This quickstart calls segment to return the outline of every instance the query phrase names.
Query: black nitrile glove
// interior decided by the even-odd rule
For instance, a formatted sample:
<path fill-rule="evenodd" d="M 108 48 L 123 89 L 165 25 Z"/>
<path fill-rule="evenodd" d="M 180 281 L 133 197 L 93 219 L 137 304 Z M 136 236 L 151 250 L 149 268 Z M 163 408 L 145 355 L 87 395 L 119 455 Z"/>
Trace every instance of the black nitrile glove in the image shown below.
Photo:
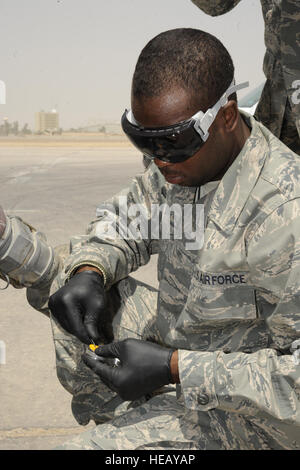
<path fill-rule="evenodd" d="M 102 276 L 96 272 L 91 270 L 87 270 L 76 274 L 66 284 L 50 297 L 49 302 L 49 307 L 53 315 L 65 330 L 79 338 L 83 343 L 87 344 L 91 343 L 91 338 L 96 344 L 103 341 L 99 327 L 101 324 L 101 317 L 104 313 L 106 306 L 106 293 L 104 289 L 104 284 Z"/>
<path fill-rule="evenodd" d="M 86 354 L 82 355 L 83 360 L 102 380 L 109 388 L 118 393 L 123 400 L 135 400 L 159 388 L 172 382 L 170 363 L 171 357 L 174 350 L 165 348 L 152 342 L 129 338 L 125 340 L 104 345 L 99 347 L 94 351 L 100 359 L 93 359 L 90 355 Z M 113 367 L 104 362 L 102 358 L 111 358 L 113 357 L 117 358 L 121 361 L 118 367 Z"/>

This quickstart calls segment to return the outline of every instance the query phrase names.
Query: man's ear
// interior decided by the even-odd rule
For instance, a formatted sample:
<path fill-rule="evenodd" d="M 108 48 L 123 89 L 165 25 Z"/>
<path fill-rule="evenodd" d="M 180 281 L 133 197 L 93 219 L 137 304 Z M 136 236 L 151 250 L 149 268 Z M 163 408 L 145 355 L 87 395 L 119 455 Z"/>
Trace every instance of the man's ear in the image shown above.
<path fill-rule="evenodd" d="M 237 104 L 237 102 L 233 100 L 230 100 L 222 109 L 222 117 L 224 129 L 224 132 L 228 132 L 229 133 L 233 132 L 236 128 L 238 123 L 239 116 L 239 112 Z"/>

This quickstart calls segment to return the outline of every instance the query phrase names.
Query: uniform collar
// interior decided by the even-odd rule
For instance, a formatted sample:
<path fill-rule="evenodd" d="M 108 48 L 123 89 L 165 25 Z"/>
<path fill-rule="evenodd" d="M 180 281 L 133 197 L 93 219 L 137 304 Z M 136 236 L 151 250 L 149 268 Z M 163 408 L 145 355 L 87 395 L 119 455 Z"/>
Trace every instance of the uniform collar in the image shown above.
<path fill-rule="evenodd" d="M 262 170 L 267 155 L 269 151 L 269 147 L 257 121 L 247 113 L 241 112 L 251 129 L 251 133 L 241 151 L 238 155 L 221 180 L 212 201 L 208 217 L 208 219 L 214 221 L 225 233 L 229 233 L 234 229 L 235 225 Z"/>
<path fill-rule="evenodd" d="M 212 191 L 216 189 L 220 182 L 220 180 L 216 181 L 211 181 L 200 187 L 200 197 L 201 199 L 207 195 Z"/>

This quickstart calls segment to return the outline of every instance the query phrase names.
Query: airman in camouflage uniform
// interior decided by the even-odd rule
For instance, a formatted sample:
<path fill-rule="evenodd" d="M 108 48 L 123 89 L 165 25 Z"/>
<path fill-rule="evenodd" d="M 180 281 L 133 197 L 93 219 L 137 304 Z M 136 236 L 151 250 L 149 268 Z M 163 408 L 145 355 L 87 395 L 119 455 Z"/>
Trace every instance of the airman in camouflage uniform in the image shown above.
<path fill-rule="evenodd" d="M 261 0 L 262 11 L 265 23 L 265 42 L 267 50 L 265 55 L 263 69 L 267 80 L 263 90 L 262 95 L 254 115 L 275 135 L 294 151 L 300 155 L 300 40 L 299 36 L 300 26 L 300 6 L 298 0 Z M 241 0 L 192 0 L 193 3 L 206 13 L 213 16 L 221 15 L 229 11 L 239 4 Z"/>
<path fill-rule="evenodd" d="M 73 395 L 72 410 L 77 421 L 85 426 L 91 418 L 98 426 L 60 447 L 67 449 L 300 449 L 300 366 L 297 354 L 300 334 L 300 163 L 297 155 L 291 151 L 264 126 L 249 115 L 237 112 L 236 103 L 229 101 L 226 109 L 236 109 L 238 122 L 249 131 L 247 136 L 237 133 L 242 142 L 241 148 L 220 179 L 212 178 L 199 186 L 172 184 L 161 174 L 165 168 L 186 168 L 190 159 L 177 165 L 154 160 L 143 173 L 136 176 L 129 187 L 99 207 L 96 219 L 91 222 L 86 234 L 71 239 L 70 253 L 52 288 L 53 298 L 72 281 L 74 272 L 81 266 L 93 267 L 102 273 L 108 300 L 108 307 L 102 322 L 112 325 L 111 333 L 102 339 L 106 342 L 135 338 L 177 350 L 179 379 L 135 400 L 125 400 L 102 381 L 81 358 L 87 346 L 57 323 L 52 300 L 52 324 L 56 353 L 58 377 L 64 387 Z M 204 242 L 201 248 L 190 250 L 185 246 L 191 239 L 183 229 L 181 238 L 145 237 L 130 239 L 114 237 L 111 228 L 113 224 L 117 233 L 122 233 L 124 223 L 119 209 L 120 197 L 127 197 L 128 207 L 138 203 L 144 208 L 143 217 L 149 226 L 153 204 L 181 207 L 202 204 L 204 209 Z M 130 274 L 149 261 L 151 255 L 158 253 L 158 290 L 134 280 Z M 217 136 L 213 133 L 197 155 L 207 152 Z M 153 97 L 146 108 L 154 114 Z M 168 82 L 167 96 L 171 97 L 172 87 Z M 175 229 L 175 219 L 171 217 L 171 228 Z M 135 217 L 128 215 L 130 226 Z M 225 107 L 221 114 L 225 120 Z M 181 103 L 175 101 L 177 110 Z M 162 106 L 161 113 L 167 116 Z"/>
<path fill-rule="evenodd" d="M 142 403 L 124 402 L 79 360 L 86 347 L 73 336 L 66 333 L 53 321 L 59 380 L 74 395 L 72 409 L 78 423 L 85 424 L 92 418 L 98 423 L 110 421 L 66 444 L 66 448 L 145 449 L 150 448 L 195 449 L 300 449 L 300 408 L 299 404 L 300 370 L 289 350 L 292 342 L 299 338 L 300 218 L 300 165 L 295 154 L 290 152 L 263 126 L 247 115 L 252 130 L 250 137 L 228 172 L 213 190 L 202 187 L 198 203 L 211 204 L 206 217 L 205 241 L 202 250 L 196 252 L 185 250 L 185 240 L 141 241 L 134 246 L 121 241 L 117 243 L 99 235 L 98 226 L 104 224 L 109 215 L 96 219 L 90 226 L 86 236 L 73 239 L 65 270 L 58 281 L 61 286 L 72 269 L 80 263 L 104 267 L 107 277 L 106 287 L 111 296 L 115 340 L 131 337 L 154 340 L 162 344 L 179 349 L 179 367 L 181 383 L 175 392 L 169 388 Z M 145 203 L 146 198 L 153 197 L 161 203 L 193 203 L 196 188 L 184 188 L 164 182 L 152 163 L 144 174 L 137 176 L 126 192 L 130 200 Z M 159 252 L 158 273 L 160 281 L 159 292 L 126 276 L 148 262 L 151 254 Z M 117 204 L 117 196 L 108 202 Z"/>

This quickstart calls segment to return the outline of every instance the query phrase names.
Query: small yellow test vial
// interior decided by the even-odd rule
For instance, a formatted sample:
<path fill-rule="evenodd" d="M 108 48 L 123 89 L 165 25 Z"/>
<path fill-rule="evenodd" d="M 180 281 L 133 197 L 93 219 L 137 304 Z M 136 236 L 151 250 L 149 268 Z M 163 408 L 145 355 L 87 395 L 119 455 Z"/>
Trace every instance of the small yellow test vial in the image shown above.
<path fill-rule="evenodd" d="M 107 363 L 109 365 L 113 367 L 118 367 L 120 364 L 120 360 L 117 358 L 102 358 L 100 355 L 100 357 L 95 354 L 95 350 L 100 346 L 95 344 L 90 344 L 89 346 L 89 350 L 92 352 L 87 351 L 88 355 L 93 358 L 93 359 L 98 360 L 101 362 Z"/>

